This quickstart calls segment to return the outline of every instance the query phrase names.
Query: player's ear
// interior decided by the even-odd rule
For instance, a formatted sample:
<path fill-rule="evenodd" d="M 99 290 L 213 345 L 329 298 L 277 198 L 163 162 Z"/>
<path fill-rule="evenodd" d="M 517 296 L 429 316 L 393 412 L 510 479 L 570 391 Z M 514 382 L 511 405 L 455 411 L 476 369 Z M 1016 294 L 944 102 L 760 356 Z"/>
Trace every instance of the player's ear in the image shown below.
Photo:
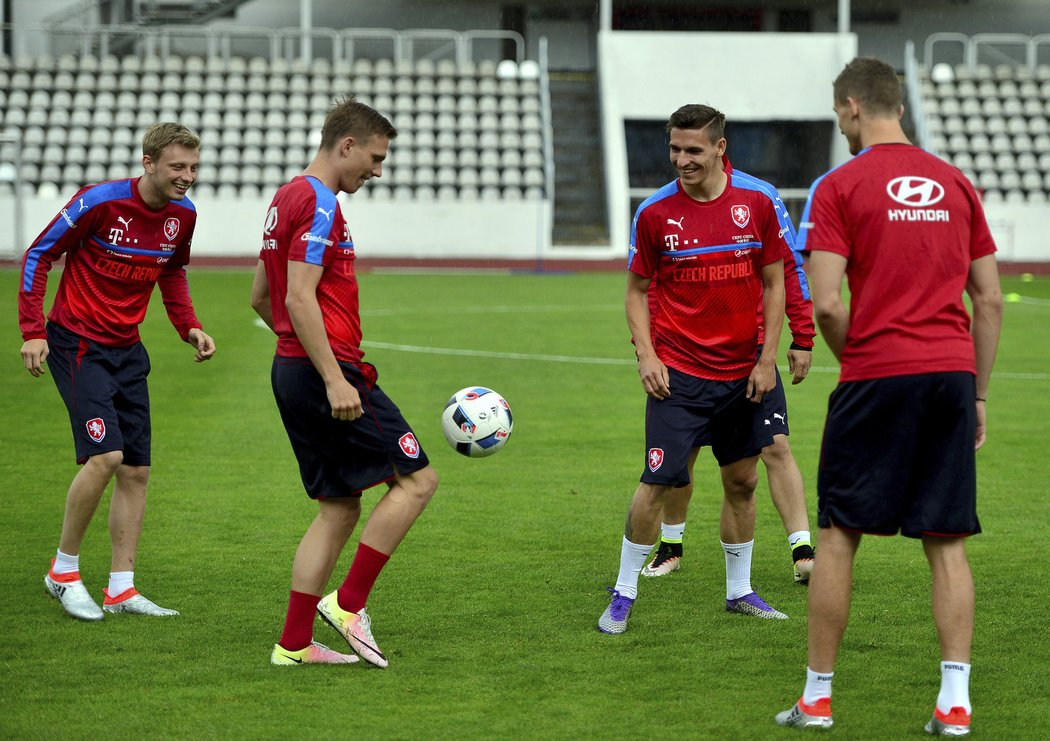
<path fill-rule="evenodd" d="M 357 140 L 351 135 L 347 135 L 340 141 L 340 152 L 344 155 L 348 155 L 355 145 Z"/>
<path fill-rule="evenodd" d="M 152 158 L 148 155 L 144 154 L 142 157 L 142 163 L 145 170 L 148 174 L 153 174 L 154 168 L 154 164 Z"/>

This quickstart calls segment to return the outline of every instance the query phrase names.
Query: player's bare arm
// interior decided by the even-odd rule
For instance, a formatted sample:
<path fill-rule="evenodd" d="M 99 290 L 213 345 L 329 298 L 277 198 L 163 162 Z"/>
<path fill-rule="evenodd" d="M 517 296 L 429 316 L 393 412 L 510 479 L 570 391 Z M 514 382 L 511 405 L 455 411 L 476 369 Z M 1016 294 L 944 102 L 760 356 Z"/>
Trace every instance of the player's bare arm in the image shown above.
<path fill-rule="evenodd" d="M 45 374 L 43 367 L 43 363 L 49 353 L 49 347 L 46 339 L 31 339 L 25 341 L 21 349 L 21 353 L 26 370 L 35 377 L 39 377 Z"/>
<path fill-rule="evenodd" d="M 821 250 L 814 250 L 807 261 L 809 270 L 808 275 L 814 307 L 814 316 L 819 329 L 834 356 L 840 361 L 849 325 L 848 311 L 842 299 L 842 287 L 847 261 L 844 256 Z"/>
<path fill-rule="evenodd" d="M 633 338 L 638 359 L 638 371 L 643 388 L 647 395 L 659 400 L 665 399 L 670 394 L 669 383 L 669 375 L 666 367 L 657 356 L 651 340 L 650 317 L 648 305 L 648 291 L 651 280 L 629 272 L 625 301 L 625 307 L 628 325 Z"/>
<path fill-rule="evenodd" d="M 999 340 L 1003 311 L 1003 303 L 997 266 L 994 255 L 988 255 L 972 262 L 966 289 L 972 301 L 973 313 L 971 332 L 974 342 L 977 372 L 976 381 L 976 395 L 979 400 L 987 400 L 990 378 Z M 980 450 L 986 439 L 986 401 L 977 401 L 977 429 L 975 448 Z"/>
<path fill-rule="evenodd" d="M 213 357 L 216 349 L 214 340 L 200 328 L 192 328 L 187 334 L 187 343 L 196 348 L 197 351 L 194 358 L 195 362 L 205 362 Z"/>
<path fill-rule="evenodd" d="M 324 382 L 334 418 L 346 421 L 355 420 L 363 415 L 362 404 L 358 392 L 345 378 L 329 343 L 321 310 L 316 297 L 316 291 L 323 272 L 323 267 L 293 260 L 288 262 L 288 287 L 285 301 L 289 317 L 297 336 Z"/>
<path fill-rule="evenodd" d="M 259 259 L 255 272 L 250 294 L 250 304 L 255 311 L 272 332 L 274 328 L 270 298 L 270 291 L 268 279 L 266 275 L 264 262 Z"/>
<path fill-rule="evenodd" d="M 785 309 L 785 292 L 782 259 L 762 267 L 763 291 L 762 295 L 763 309 L 764 342 L 760 356 L 748 379 L 746 394 L 751 401 L 757 403 L 761 402 L 765 394 L 773 390 L 776 384 L 776 358 Z"/>

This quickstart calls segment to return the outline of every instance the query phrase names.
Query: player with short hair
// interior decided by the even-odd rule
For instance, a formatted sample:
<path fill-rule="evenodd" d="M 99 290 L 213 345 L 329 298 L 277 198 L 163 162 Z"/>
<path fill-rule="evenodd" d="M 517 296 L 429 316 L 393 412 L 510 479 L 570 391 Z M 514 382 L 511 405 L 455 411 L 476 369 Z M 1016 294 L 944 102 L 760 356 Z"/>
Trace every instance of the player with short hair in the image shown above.
<path fill-rule="evenodd" d="M 790 448 L 787 403 L 784 385 L 777 370 L 776 387 L 763 398 L 765 422 L 769 424 L 773 435 L 773 443 L 762 450 L 760 457 L 766 469 L 770 495 L 784 525 L 792 558 L 793 576 L 797 583 L 807 584 L 813 567 L 814 557 L 802 475 Z M 784 263 L 786 310 L 792 338 L 787 357 L 793 385 L 800 383 L 806 378 L 812 364 L 814 329 L 809 288 L 803 269 L 803 257 L 794 252 L 794 226 L 779 195 L 774 189 L 771 194 L 790 249 Z M 652 561 L 640 572 L 644 576 L 657 578 L 679 570 L 683 556 L 683 544 L 687 513 L 693 490 L 693 469 L 700 450 L 701 440 L 690 455 L 690 482 L 682 487 L 676 487 L 667 493 L 662 509 L 661 538 Z M 762 347 L 764 337 L 760 324 L 758 346 Z M 760 301 L 757 310 L 760 323 L 762 306 Z M 726 159 L 726 171 L 733 170 Z"/>
<path fill-rule="evenodd" d="M 272 651 L 271 662 L 278 665 L 354 663 L 360 657 L 381 668 L 389 665 L 372 634 L 366 603 L 378 575 L 434 493 L 439 481 L 412 430 L 397 407 L 377 385 L 377 369 L 363 360 L 354 243 L 336 197 L 339 192 L 356 193 L 371 177 L 380 177 L 390 141 L 398 132 L 382 114 L 350 97 L 337 102 L 326 115 L 319 149 L 305 172 L 279 188 L 272 201 L 264 225 L 263 243 L 251 291 L 251 305 L 278 337 L 271 378 L 276 402 L 293 449 L 308 496 L 319 503 L 319 512 L 299 544 L 293 564 L 288 611 L 281 638 Z M 340 587 L 322 598 L 332 572 L 360 517 L 362 491 L 381 484 L 389 486 L 367 520 L 350 570 Z M 313 640 L 314 611 L 339 632 L 358 656 L 341 654 Z"/>
<path fill-rule="evenodd" d="M 893 67 L 875 58 L 857 58 L 848 63 L 833 84 L 834 111 L 854 159 L 826 173 L 813 184 L 802 219 L 798 248 L 809 252 L 809 275 L 817 324 L 841 366 L 840 382 L 830 398 L 818 476 L 818 520 L 821 546 L 809 587 L 807 680 L 796 706 L 775 716 L 778 724 L 795 727 L 832 727 L 831 688 L 836 655 L 848 621 L 852 588 L 852 566 L 863 533 L 920 538 L 932 572 L 932 609 L 941 651 L 941 687 L 926 732 L 937 735 L 967 735 L 970 729 L 969 679 L 974 608 L 973 581 L 965 550 L 966 537 L 981 531 L 976 511 L 975 451 L 985 443 L 987 394 L 1000 333 L 1002 300 L 992 238 L 975 188 L 961 171 L 909 142 L 899 123 L 903 110 L 900 81 Z M 843 277 L 847 278 L 851 305 L 846 309 L 841 294 Z M 972 321 L 963 302 L 964 290 L 972 299 Z"/>
<path fill-rule="evenodd" d="M 710 444 L 719 464 L 724 491 L 720 533 L 727 567 L 726 610 L 758 617 L 780 619 L 788 617 L 765 603 L 750 586 L 750 571 L 755 519 L 756 468 L 759 452 L 773 441 L 764 423 L 762 398 L 776 386 L 775 360 L 785 308 L 783 260 L 788 250 L 769 185 L 732 170 L 725 159 L 724 114 L 708 106 L 689 104 L 678 109 L 668 121 L 670 159 L 680 176 L 641 203 L 633 223 L 625 309 L 636 352 L 641 383 L 647 395 L 645 468 L 629 509 L 621 548 L 620 569 L 610 604 L 598 620 L 599 631 L 623 634 L 636 597 L 639 573 L 659 534 L 661 508 L 668 490 L 689 483 L 689 458 L 698 440 Z M 758 326 L 755 308 L 761 298 L 766 339 L 760 355 L 757 351 Z"/>
<path fill-rule="evenodd" d="M 68 411 L 80 470 L 69 488 L 58 550 L 44 584 L 70 615 L 83 620 L 101 620 L 106 612 L 165 616 L 179 613 L 160 607 L 137 592 L 134 585 L 134 567 L 144 514 L 151 459 L 151 427 L 147 378 L 151 365 L 138 333 L 154 288 L 159 285 L 169 319 L 183 340 L 196 348 L 195 361 L 208 361 L 215 353 L 214 341 L 202 330 L 191 303 L 186 272 L 197 212 L 186 194 L 197 178 L 200 139 L 177 123 L 160 123 L 148 128 L 143 139 L 142 176 L 87 186 L 76 193 L 27 250 L 23 259 L 18 303 L 24 365 L 32 376 L 42 376 L 45 359 Z M 79 551 L 88 526 L 109 482 L 115 479 L 109 522 L 112 550 L 110 578 L 101 610 L 88 592 L 79 574 Z M 65 265 L 46 325 L 43 310 L 48 274 L 54 262 L 65 254 Z"/>

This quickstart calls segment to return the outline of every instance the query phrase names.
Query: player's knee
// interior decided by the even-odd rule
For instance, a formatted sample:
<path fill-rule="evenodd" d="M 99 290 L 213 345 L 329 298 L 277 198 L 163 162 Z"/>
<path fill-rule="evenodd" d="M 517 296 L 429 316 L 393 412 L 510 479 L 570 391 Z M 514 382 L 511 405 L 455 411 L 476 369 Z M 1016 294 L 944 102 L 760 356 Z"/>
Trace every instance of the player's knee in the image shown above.
<path fill-rule="evenodd" d="M 758 479 L 756 470 L 742 472 L 734 472 L 723 477 L 723 483 L 726 496 L 733 498 L 747 498 L 753 496 L 757 487 Z"/>
<path fill-rule="evenodd" d="M 428 502 L 435 492 L 438 486 L 438 477 L 436 471 L 430 466 L 412 474 L 409 478 L 411 485 L 408 487 L 411 494 L 418 499 L 422 500 L 424 504 Z"/>
<path fill-rule="evenodd" d="M 790 446 L 787 435 L 779 434 L 774 436 L 773 443 L 765 448 L 761 452 L 761 458 L 765 466 L 786 464 L 792 457 Z"/>
<path fill-rule="evenodd" d="M 93 467 L 109 476 L 114 475 L 123 463 L 123 451 L 117 450 L 94 455 L 89 458 L 86 465 Z"/>

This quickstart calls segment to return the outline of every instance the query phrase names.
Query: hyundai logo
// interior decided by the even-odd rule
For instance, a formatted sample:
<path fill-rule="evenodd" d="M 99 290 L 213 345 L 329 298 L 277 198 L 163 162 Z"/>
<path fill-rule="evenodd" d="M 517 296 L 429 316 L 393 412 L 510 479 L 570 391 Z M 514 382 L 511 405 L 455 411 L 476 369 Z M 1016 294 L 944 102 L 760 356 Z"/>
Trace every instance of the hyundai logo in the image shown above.
<path fill-rule="evenodd" d="M 944 188 L 937 182 L 923 177 L 911 176 L 897 177 L 887 184 L 887 193 L 895 201 L 903 205 L 913 207 L 926 207 L 938 203 L 944 196 Z"/>

